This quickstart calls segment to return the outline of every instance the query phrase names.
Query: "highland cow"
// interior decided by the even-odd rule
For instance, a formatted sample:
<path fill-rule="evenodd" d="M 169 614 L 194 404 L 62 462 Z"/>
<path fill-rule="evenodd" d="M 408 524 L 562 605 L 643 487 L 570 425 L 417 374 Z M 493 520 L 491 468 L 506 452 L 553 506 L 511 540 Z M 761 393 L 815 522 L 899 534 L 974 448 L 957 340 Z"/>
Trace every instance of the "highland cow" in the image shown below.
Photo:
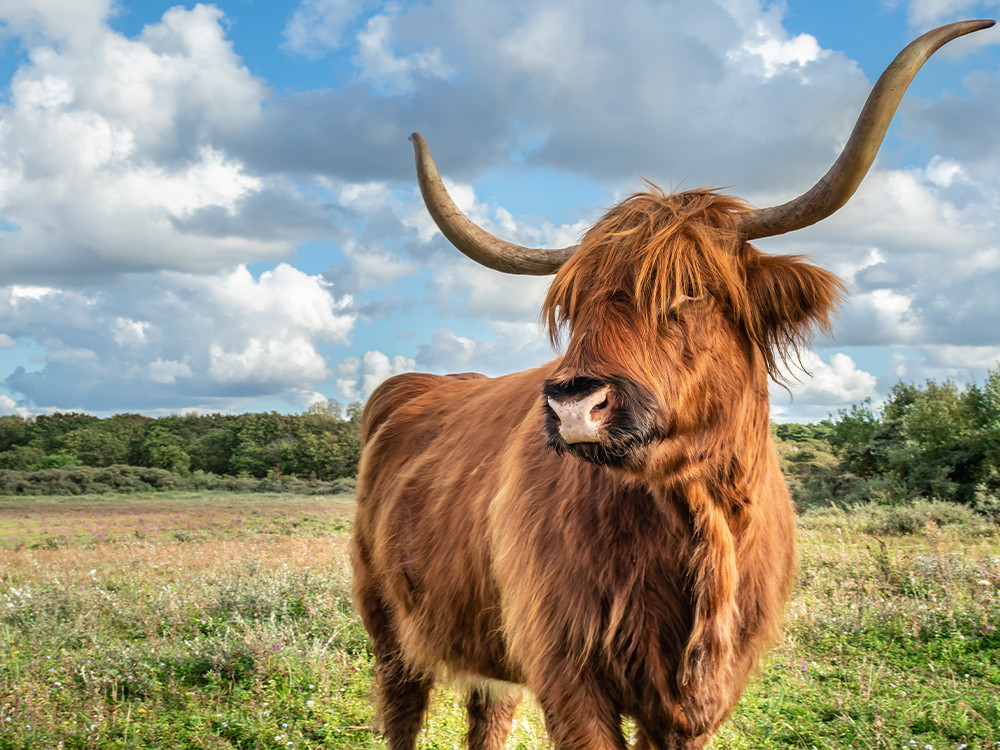
<path fill-rule="evenodd" d="M 430 687 L 440 678 L 457 679 L 468 685 L 469 748 L 502 749 L 523 684 L 538 698 L 554 748 L 626 748 L 622 718 L 634 719 L 636 747 L 690 750 L 704 745 L 731 711 L 781 618 L 795 571 L 794 514 L 769 431 L 768 383 L 817 329 L 825 329 L 844 288 L 835 276 L 799 257 L 765 255 L 749 242 L 814 224 L 845 205 L 870 166 L 906 87 L 932 52 L 955 37 L 993 25 L 991 21 L 970 21 L 935 29 L 909 45 L 879 79 L 840 158 L 814 188 L 785 205 L 760 210 L 712 190 L 666 194 L 653 187 L 614 206 L 574 247 L 548 251 L 515 246 L 488 234 L 461 214 L 447 195 L 422 137 L 412 136 L 423 197 L 439 228 L 458 249 L 487 266 L 509 273 L 556 274 L 541 310 L 553 343 L 566 333 L 565 353 L 542 367 L 505 376 L 406 374 L 389 379 L 373 393 L 362 416 L 363 450 L 353 545 L 356 603 L 373 642 L 381 726 L 392 750 L 412 749 L 424 719 Z"/>

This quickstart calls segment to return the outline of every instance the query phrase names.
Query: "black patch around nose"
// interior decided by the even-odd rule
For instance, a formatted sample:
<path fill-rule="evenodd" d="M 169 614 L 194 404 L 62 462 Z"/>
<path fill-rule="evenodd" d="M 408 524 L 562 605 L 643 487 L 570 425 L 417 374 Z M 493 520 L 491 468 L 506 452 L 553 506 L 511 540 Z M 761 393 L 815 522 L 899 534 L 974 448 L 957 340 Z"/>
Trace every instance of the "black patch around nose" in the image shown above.
<path fill-rule="evenodd" d="M 581 376 L 562 381 L 546 381 L 543 386 L 547 446 L 560 454 L 569 453 L 581 459 L 598 465 L 624 468 L 636 464 L 638 451 L 650 443 L 665 436 L 664 415 L 651 391 L 635 381 L 619 377 L 600 378 L 589 376 Z M 609 418 L 605 421 L 600 442 L 567 444 L 559 432 L 559 418 L 548 404 L 547 399 L 562 400 L 584 398 L 602 387 L 610 387 L 609 397 L 611 409 Z"/>
<path fill-rule="evenodd" d="M 582 376 L 563 381 L 545 381 L 542 391 L 543 395 L 558 401 L 583 398 L 599 389 L 612 384 L 610 380 L 586 376 Z"/>

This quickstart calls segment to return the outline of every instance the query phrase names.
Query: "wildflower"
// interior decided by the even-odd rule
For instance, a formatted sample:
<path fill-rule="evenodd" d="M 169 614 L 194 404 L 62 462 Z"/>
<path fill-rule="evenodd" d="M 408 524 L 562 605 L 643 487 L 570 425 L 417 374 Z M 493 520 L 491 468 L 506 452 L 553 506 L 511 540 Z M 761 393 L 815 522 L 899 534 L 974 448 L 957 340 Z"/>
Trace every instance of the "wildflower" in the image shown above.
<path fill-rule="evenodd" d="M 307 707 L 313 707 L 315 704 L 316 703 L 312 700 L 310 700 L 306 702 Z"/>

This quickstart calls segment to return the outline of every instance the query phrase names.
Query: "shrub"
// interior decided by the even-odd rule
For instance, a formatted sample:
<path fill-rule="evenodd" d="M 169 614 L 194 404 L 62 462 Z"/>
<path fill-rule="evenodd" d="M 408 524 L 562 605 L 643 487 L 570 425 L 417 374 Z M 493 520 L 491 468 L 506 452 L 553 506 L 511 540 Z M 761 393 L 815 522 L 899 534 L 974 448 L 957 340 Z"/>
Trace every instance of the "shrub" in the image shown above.
<path fill-rule="evenodd" d="M 102 468 L 76 466 L 30 471 L 0 469 L 0 495 L 64 495 L 126 493 L 158 491 L 224 491 L 246 493 L 289 493 L 319 495 L 353 492 L 355 488 L 355 479 L 343 478 L 331 481 L 306 480 L 292 476 L 272 476 L 263 478 L 223 476 L 202 472 L 186 477 L 161 469 L 123 465 L 113 465 Z"/>

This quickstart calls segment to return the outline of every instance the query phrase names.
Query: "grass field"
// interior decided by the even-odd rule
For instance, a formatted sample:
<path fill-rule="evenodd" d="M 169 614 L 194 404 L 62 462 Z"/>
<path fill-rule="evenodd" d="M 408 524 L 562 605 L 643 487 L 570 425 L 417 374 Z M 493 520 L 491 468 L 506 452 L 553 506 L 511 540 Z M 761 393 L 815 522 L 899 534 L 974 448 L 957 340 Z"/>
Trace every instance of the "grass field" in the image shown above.
<path fill-rule="evenodd" d="M 366 637 L 350 605 L 350 571 L 346 553 L 351 497 L 143 495 L 134 497 L 0 498 L 0 748 L 374 748 L 382 745 L 372 733 L 371 660 Z M 950 508 L 930 505 L 912 510 L 811 511 L 800 520 L 800 582 L 788 611 L 783 636 L 713 745 L 718 748 L 1000 748 L 1000 535 L 996 528 Z M 461 748 L 464 725 L 460 695 L 444 688 L 437 693 L 421 748 Z M 546 747 L 538 709 L 526 702 L 519 713 L 509 748 Z"/>

